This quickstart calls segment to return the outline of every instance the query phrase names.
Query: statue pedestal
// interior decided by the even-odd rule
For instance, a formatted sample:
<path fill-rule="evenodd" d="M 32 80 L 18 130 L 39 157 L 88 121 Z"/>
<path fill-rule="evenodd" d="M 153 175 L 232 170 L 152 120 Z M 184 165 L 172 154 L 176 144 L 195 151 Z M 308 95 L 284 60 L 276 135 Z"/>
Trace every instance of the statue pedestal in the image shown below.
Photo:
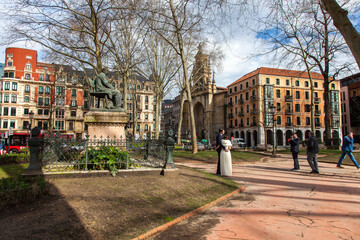
<path fill-rule="evenodd" d="M 92 139 L 95 135 L 98 139 L 101 135 L 104 138 L 110 137 L 111 138 L 119 138 L 121 137 L 125 138 L 125 126 L 128 121 L 128 116 L 125 112 L 121 111 L 99 111 L 93 110 L 85 113 L 85 122 L 88 126 L 88 134 Z"/>

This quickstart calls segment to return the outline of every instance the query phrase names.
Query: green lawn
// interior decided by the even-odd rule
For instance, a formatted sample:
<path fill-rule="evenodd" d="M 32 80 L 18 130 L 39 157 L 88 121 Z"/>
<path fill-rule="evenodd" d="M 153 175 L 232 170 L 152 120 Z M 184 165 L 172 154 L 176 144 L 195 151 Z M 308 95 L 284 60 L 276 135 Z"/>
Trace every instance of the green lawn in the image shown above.
<path fill-rule="evenodd" d="M 5 178 L 13 178 L 17 176 L 18 175 L 22 174 L 28 166 L 29 164 L 27 163 L 25 164 L 19 164 L 5 165 L 1 165 L 0 168 L 0 179 Z"/>
<path fill-rule="evenodd" d="M 175 151 L 174 152 L 174 158 L 175 162 L 176 160 L 180 161 L 183 159 L 194 160 L 203 161 L 216 162 L 218 158 L 218 153 L 215 151 L 200 151 L 196 154 L 192 154 L 192 152 L 190 151 L 181 150 L 177 150 Z M 264 155 L 260 153 L 243 151 L 232 151 L 231 153 L 233 162 L 251 162 L 260 161 L 260 159 L 264 157 Z"/>

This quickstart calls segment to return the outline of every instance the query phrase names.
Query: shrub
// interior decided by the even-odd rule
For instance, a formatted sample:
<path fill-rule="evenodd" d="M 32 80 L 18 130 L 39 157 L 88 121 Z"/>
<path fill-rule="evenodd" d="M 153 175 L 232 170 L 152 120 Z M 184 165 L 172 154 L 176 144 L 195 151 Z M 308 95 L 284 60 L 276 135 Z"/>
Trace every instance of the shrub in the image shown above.
<path fill-rule="evenodd" d="M 116 175 L 117 170 L 122 168 L 126 168 L 126 163 L 127 153 L 115 147 L 111 146 L 102 146 L 97 149 L 91 147 L 88 152 L 88 169 L 106 170 L 110 170 L 112 173 Z M 84 153 L 80 161 L 80 168 L 83 169 L 85 168 L 86 156 Z"/>
<path fill-rule="evenodd" d="M 7 206 L 15 206 L 21 203 L 31 201 L 42 195 L 47 193 L 49 188 L 49 184 L 40 176 L 34 179 L 24 179 L 20 174 L 17 178 L 4 178 L 0 180 L 0 209 Z"/>
<path fill-rule="evenodd" d="M 30 158 L 29 154 L 23 153 L 17 154 L 19 153 L 9 153 L 11 154 L 6 154 L 0 155 L 0 165 L 11 164 L 15 164 L 28 163 L 30 162 Z"/>

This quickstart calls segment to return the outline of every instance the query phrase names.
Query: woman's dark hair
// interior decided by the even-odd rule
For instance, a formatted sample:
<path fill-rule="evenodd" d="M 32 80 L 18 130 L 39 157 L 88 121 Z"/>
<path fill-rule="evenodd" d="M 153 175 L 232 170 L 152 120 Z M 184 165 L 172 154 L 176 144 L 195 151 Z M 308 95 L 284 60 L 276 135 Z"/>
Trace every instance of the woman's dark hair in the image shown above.
<path fill-rule="evenodd" d="M 219 129 L 219 133 L 221 133 L 223 130 L 224 129 Z"/>
<path fill-rule="evenodd" d="M 228 139 L 228 135 L 224 135 L 223 139 L 227 140 Z"/>

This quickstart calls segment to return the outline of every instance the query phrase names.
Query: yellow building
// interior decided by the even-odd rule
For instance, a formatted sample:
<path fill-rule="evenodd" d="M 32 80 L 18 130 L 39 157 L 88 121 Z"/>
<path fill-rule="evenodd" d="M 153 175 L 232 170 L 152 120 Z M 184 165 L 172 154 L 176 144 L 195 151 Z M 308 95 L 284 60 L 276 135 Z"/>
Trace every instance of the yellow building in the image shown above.
<path fill-rule="evenodd" d="M 227 129 L 231 136 L 238 138 L 240 137 L 245 139 L 248 147 L 266 144 L 272 144 L 273 140 L 273 123 L 275 123 L 275 131 L 276 145 L 280 146 L 284 146 L 288 144 L 287 140 L 295 131 L 302 140 L 308 138 L 308 133 L 311 129 L 311 115 L 310 111 L 311 99 L 310 81 L 306 72 L 261 67 L 247 74 L 228 86 L 227 109 Z M 322 75 L 316 73 L 312 73 L 312 77 L 314 84 L 315 116 L 315 125 L 316 129 L 315 133 L 318 138 L 324 139 L 324 92 Z M 339 97 L 340 81 L 335 81 L 330 84 L 332 111 L 332 137 L 338 137 L 340 125 Z M 269 112 L 269 107 L 273 105 L 277 108 L 274 117 Z"/>

